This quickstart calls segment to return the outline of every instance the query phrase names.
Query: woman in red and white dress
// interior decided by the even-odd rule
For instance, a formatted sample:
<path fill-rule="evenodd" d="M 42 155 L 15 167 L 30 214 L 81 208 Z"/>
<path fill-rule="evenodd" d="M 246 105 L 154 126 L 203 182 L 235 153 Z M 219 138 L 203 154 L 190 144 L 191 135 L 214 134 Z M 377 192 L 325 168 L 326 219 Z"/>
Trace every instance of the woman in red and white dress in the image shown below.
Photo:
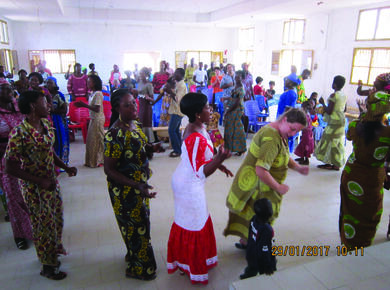
<path fill-rule="evenodd" d="M 215 237 L 212 222 L 207 206 L 204 185 L 207 177 L 219 169 L 228 176 L 234 176 L 226 167 L 222 165 L 223 161 L 231 156 L 230 151 L 221 146 L 218 152 L 214 155 L 214 150 L 212 142 L 203 124 L 210 121 L 210 111 L 206 96 L 199 93 L 189 93 L 183 97 L 180 103 L 180 108 L 183 114 L 188 115 L 189 123 L 184 132 L 184 141 L 182 145 L 181 161 L 172 177 L 172 186 L 174 194 L 175 210 L 174 222 L 171 228 L 168 244 L 167 265 L 169 273 L 173 273 L 178 269 L 188 275 L 192 283 L 208 284 L 208 270 L 218 263 Z"/>

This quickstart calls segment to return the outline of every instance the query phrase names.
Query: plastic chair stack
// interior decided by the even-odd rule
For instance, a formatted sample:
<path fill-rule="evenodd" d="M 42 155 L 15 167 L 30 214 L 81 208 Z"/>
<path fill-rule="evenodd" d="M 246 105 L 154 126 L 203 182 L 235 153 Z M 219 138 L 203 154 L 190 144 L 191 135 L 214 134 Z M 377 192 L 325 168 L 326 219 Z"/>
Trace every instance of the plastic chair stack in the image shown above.
<path fill-rule="evenodd" d="M 222 125 L 224 111 L 223 102 L 222 103 L 221 99 L 223 96 L 223 92 L 217 92 L 219 93 L 215 93 L 215 103 L 217 107 L 218 113 L 219 113 L 221 117 L 220 116 L 219 124 Z"/>
<path fill-rule="evenodd" d="M 69 122 L 70 120 L 68 127 L 74 138 L 74 133 L 77 129 L 81 129 L 83 138 L 84 144 L 86 143 L 87 131 L 88 130 L 87 126 L 89 119 L 89 110 L 88 108 L 80 107 L 79 108 L 74 105 L 74 101 L 69 104 L 69 109 L 68 113 L 69 117 Z"/>
<path fill-rule="evenodd" d="M 255 132 L 256 132 L 262 127 L 268 124 L 270 122 L 264 122 L 258 121 L 259 115 L 261 115 L 260 112 L 257 101 L 253 101 L 252 100 L 244 102 L 244 113 L 248 118 L 248 123 L 246 135 L 247 137 L 250 127 Z"/>

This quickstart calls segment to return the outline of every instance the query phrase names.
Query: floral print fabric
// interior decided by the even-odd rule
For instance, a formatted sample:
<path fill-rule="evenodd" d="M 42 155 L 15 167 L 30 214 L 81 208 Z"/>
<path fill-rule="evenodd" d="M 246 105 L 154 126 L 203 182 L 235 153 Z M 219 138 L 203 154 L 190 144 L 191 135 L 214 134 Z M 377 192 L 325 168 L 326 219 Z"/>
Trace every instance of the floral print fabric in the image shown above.
<path fill-rule="evenodd" d="M 150 215 L 149 199 L 141 197 L 139 190 L 129 186 L 125 186 L 116 182 L 108 177 L 107 180 L 110 197 L 116 219 L 127 249 L 127 258 L 128 262 L 127 273 L 132 276 L 141 276 L 146 278 L 155 275 L 156 269 L 156 264 L 151 243 L 149 213 Z M 139 126 L 135 130 L 131 131 L 115 127 L 110 128 L 105 137 L 105 147 L 104 156 L 117 160 L 117 170 L 128 178 L 137 182 L 146 183 L 150 177 L 151 173 L 145 149 L 146 141 L 146 137 Z"/>

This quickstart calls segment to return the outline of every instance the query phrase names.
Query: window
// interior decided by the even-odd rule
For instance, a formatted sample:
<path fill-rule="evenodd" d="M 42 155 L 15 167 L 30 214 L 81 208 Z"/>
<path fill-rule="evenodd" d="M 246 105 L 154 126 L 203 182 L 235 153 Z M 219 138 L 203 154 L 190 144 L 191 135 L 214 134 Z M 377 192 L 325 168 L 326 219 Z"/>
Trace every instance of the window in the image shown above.
<path fill-rule="evenodd" d="M 273 51 L 272 54 L 271 72 L 271 74 L 276 75 L 280 74 L 279 73 L 279 65 L 280 55 L 280 51 Z"/>
<path fill-rule="evenodd" d="M 361 79 L 364 85 L 372 85 L 377 75 L 390 71 L 390 48 L 355 48 L 354 53 L 351 77 L 350 84 L 357 84 Z"/>
<path fill-rule="evenodd" d="M 4 65 L 5 71 L 11 72 L 12 73 L 14 72 L 13 68 L 15 67 L 13 55 L 13 53 L 11 50 L 7 49 L 1 49 L 0 52 L 0 63 Z"/>
<path fill-rule="evenodd" d="M 216 65 L 218 65 L 223 62 L 223 52 L 205 51 L 176 51 L 175 54 L 176 68 L 183 68 L 185 63 L 186 64 L 190 64 L 191 59 L 194 58 L 194 64 L 198 64 L 199 62 L 203 62 L 203 64 L 207 64 L 209 68 L 212 61 Z"/>
<path fill-rule="evenodd" d="M 0 43 L 5 44 L 9 44 L 9 40 L 8 29 L 7 22 L 0 20 Z"/>
<path fill-rule="evenodd" d="M 157 72 L 161 69 L 159 63 L 161 58 L 161 54 L 158 52 L 128 52 L 124 54 L 123 63 L 123 71 L 128 71 L 126 70 L 134 71 L 135 67 L 135 65 L 137 65 L 138 70 L 140 70 L 144 67 L 151 68 L 153 72 Z"/>
<path fill-rule="evenodd" d="M 303 44 L 304 42 L 305 21 L 304 19 L 291 19 L 289 20 L 284 22 L 283 35 L 283 44 Z"/>
<path fill-rule="evenodd" d="M 36 66 L 43 61 L 46 61 L 46 67 L 51 70 L 52 73 L 67 73 L 69 66 L 73 66 L 75 64 L 76 60 L 75 54 L 75 50 L 30 50 L 29 53 L 30 68 L 32 72 L 36 70 Z"/>
<path fill-rule="evenodd" d="M 237 70 L 241 70 L 241 66 L 243 63 L 247 63 L 249 65 L 253 64 L 253 50 L 240 50 L 234 59 L 236 60 L 235 63 L 235 69 Z"/>
<path fill-rule="evenodd" d="M 312 71 L 313 59 L 313 50 L 294 50 L 281 50 L 280 54 L 279 69 L 279 74 L 283 76 L 291 74 L 291 67 L 292 65 L 296 66 L 298 75 L 305 69 L 308 69 Z"/>
<path fill-rule="evenodd" d="M 379 40 L 390 39 L 390 32 L 389 28 L 390 24 L 390 7 L 386 7 L 382 8 L 373 9 L 365 10 L 361 10 L 359 14 L 358 28 L 356 35 L 356 40 Z"/>

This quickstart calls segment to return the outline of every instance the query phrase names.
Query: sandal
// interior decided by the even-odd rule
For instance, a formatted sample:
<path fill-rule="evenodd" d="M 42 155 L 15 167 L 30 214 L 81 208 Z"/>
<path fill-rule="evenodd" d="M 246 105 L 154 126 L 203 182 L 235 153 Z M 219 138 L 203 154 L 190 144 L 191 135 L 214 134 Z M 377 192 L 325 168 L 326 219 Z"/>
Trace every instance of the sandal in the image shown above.
<path fill-rule="evenodd" d="M 40 273 L 40 275 L 49 279 L 54 280 L 61 280 L 67 277 L 67 273 L 65 272 L 59 271 L 59 267 L 57 266 L 43 265 L 43 269 Z"/>
<path fill-rule="evenodd" d="M 180 154 L 176 152 L 172 151 L 169 155 L 169 157 L 173 157 L 173 158 L 181 156 L 180 155 Z"/>
<path fill-rule="evenodd" d="M 322 165 L 318 165 L 317 168 L 329 170 L 332 170 L 339 171 L 339 167 L 338 167 L 334 165 L 328 164 L 324 164 Z"/>
<path fill-rule="evenodd" d="M 16 238 L 14 239 L 16 244 L 17 248 L 21 250 L 25 250 L 28 249 L 28 244 L 26 239 L 22 238 Z"/>

